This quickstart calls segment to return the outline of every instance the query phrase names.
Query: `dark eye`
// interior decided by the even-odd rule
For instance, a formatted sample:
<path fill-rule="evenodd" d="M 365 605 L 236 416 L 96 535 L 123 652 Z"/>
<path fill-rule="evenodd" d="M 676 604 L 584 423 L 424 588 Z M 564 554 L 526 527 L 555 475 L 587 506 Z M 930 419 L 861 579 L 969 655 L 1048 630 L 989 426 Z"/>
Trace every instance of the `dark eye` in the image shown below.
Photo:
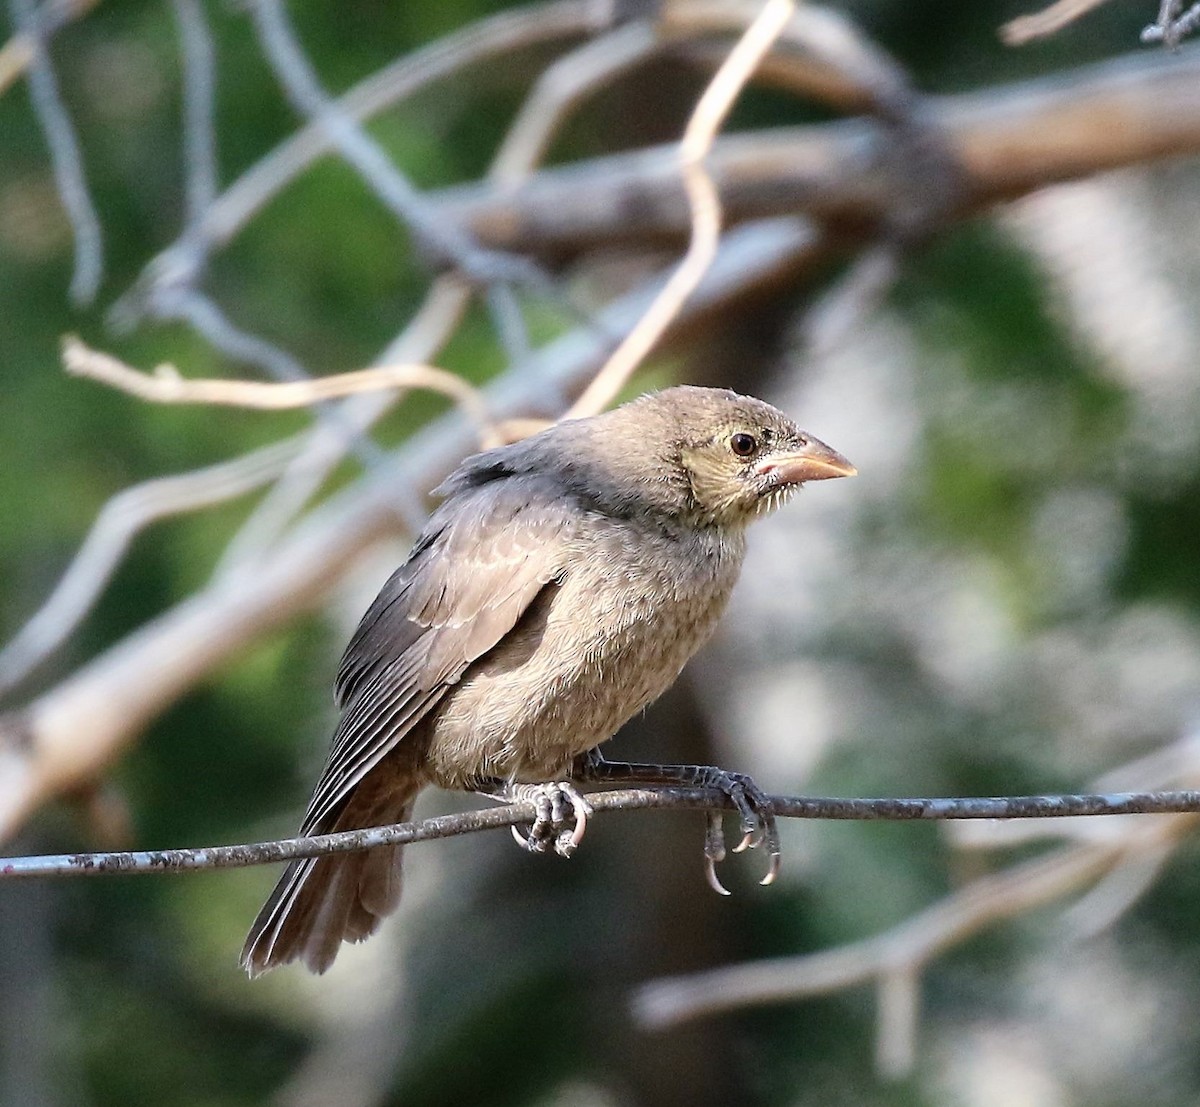
<path fill-rule="evenodd" d="M 758 448 L 758 443 L 754 435 L 742 432 L 733 435 L 730 440 L 730 448 L 735 455 L 741 458 L 748 458 L 754 455 Z"/>

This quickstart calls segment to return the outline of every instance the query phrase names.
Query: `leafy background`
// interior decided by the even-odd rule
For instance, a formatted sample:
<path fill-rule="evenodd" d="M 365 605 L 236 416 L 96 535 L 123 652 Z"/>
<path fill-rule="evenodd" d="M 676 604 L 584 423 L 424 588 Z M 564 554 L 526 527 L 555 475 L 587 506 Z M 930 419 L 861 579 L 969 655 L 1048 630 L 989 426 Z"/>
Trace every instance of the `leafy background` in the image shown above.
<path fill-rule="evenodd" d="M 1195 718 L 1200 660 L 1200 376 L 1195 372 L 1196 166 L 1185 162 L 1060 186 L 941 234 L 909 259 L 890 298 L 833 351 L 812 357 L 799 329 L 809 294 L 797 290 L 709 345 L 652 365 L 652 379 L 702 379 L 768 395 L 859 464 L 859 480 L 815 488 L 761 528 L 722 633 L 673 692 L 614 743 L 616 756 L 714 760 L 754 772 L 770 790 L 844 794 L 997 794 L 1082 789 L 1099 774 L 1187 738 Z M 0 1102 L 18 1104 L 827 1104 L 1191 1104 L 1200 1090 L 1199 856 L 1187 839 L 1115 925 L 1089 937 L 1056 908 L 994 926 L 937 960 L 925 974 L 916 1069 L 899 1080 L 876 1075 L 874 993 L 865 988 L 649 1033 L 630 1018 L 631 989 L 653 976 L 835 947 L 896 925 L 994 863 L 917 824 L 788 826 L 785 877 L 763 892 L 754 856 L 725 863 L 734 898 L 719 902 L 702 883 L 697 818 L 662 814 L 599 819 L 571 865 L 521 856 L 501 834 L 410 849 L 407 900 L 394 925 L 318 980 L 289 969 L 250 985 L 235 964 L 243 933 L 273 877 L 261 870 L 167 878 L 24 883 L 0 888 Z M 69 306 L 70 234 L 54 191 L 43 140 L 20 85 L 0 97 L 0 627 L 11 636 L 51 589 L 103 501 L 130 483 L 206 464 L 304 427 L 307 416 L 153 407 L 64 376 L 57 363 L 58 336 L 72 330 L 140 366 L 169 360 L 194 377 L 241 373 L 179 325 L 110 334 L 103 311 L 177 231 L 182 216 L 179 59 L 169 8 L 142 1 L 105 4 L 55 37 L 53 53 L 104 224 L 107 273 L 97 308 Z M 400 537 L 350 574 L 334 608 L 266 636 L 154 723 L 111 775 L 139 846 L 245 841 L 291 832 L 334 722 L 328 687 L 348 627 L 405 548 Z M 208 287 L 238 318 L 330 372 L 364 365 L 400 328 L 428 283 L 404 236 L 343 164 L 327 159 L 277 199 L 217 262 Z M 994 31 L 1019 5 L 859 1 L 846 10 L 931 93 L 987 86 L 1129 51 L 1152 12 L 1113 3 L 1041 45 L 1007 50 Z M 535 56 L 436 86 L 373 123 L 370 131 L 421 186 L 432 188 L 477 177 L 543 59 Z M 202 584 L 250 504 L 239 502 L 144 533 L 90 619 L 34 686 L 45 687 Z M 501 4 L 295 4 L 301 37 L 329 87 L 338 88 Z M 296 126 L 242 12 L 214 2 L 221 176 L 230 181 Z M 677 135 L 698 87 L 693 75 L 670 69 L 599 98 L 555 147 L 562 160 Z M 90 828 L 65 806 L 42 812 L 9 850 L 30 853 L 87 848 Z M 479 381 L 505 362 L 481 316 L 460 333 L 440 364 Z M 821 115 L 782 96 L 751 91 L 732 126 L 780 125 Z M 401 441 L 440 404 L 406 403 L 377 433 L 385 445 Z M 426 810 L 453 809 L 459 798 L 428 796 Z"/>

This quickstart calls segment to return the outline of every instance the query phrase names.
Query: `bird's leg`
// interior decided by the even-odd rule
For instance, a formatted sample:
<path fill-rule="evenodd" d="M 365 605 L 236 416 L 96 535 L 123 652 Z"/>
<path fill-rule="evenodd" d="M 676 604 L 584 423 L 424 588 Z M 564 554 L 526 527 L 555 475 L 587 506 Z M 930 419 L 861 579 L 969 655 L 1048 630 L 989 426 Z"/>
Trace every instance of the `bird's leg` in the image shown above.
<path fill-rule="evenodd" d="M 506 803 L 533 803 L 536 813 L 527 838 L 514 826 L 511 831 L 517 842 L 533 853 L 545 853 L 551 848 L 561 857 L 570 857 L 583 839 L 588 816 L 594 813 L 591 805 L 571 781 L 526 784 L 496 779 L 478 781 L 475 791 Z"/>
<path fill-rule="evenodd" d="M 717 788 L 730 799 L 740 818 L 743 836 L 733 853 L 764 845 L 768 858 L 768 870 L 760 883 L 767 886 L 774 881 L 780 868 L 781 846 L 775 815 L 767 796 L 748 775 L 729 771 L 712 766 L 664 765 L 607 761 L 596 747 L 575 759 L 573 777 L 583 782 L 626 783 L 650 784 L 683 787 Z M 709 811 L 704 848 L 707 878 L 710 884 L 720 894 L 729 894 L 716 877 L 715 864 L 726 857 L 721 811 Z"/>

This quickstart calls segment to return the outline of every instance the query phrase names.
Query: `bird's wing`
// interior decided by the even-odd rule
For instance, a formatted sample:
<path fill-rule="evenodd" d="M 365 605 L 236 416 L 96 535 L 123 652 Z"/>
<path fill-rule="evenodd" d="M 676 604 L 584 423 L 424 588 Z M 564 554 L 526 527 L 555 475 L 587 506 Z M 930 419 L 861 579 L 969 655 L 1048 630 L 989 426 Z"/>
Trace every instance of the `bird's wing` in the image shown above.
<path fill-rule="evenodd" d="M 542 590 L 561 579 L 565 565 L 565 541 L 577 518 L 557 491 L 529 478 L 498 480 L 466 495 L 456 496 L 436 512 L 405 564 L 391 577 L 362 620 L 343 657 L 336 680 L 336 697 L 343 710 L 326 765 L 303 820 L 302 834 L 319 830 L 334 817 L 351 791 L 448 693 L 471 664 L 498 644 Z"/>

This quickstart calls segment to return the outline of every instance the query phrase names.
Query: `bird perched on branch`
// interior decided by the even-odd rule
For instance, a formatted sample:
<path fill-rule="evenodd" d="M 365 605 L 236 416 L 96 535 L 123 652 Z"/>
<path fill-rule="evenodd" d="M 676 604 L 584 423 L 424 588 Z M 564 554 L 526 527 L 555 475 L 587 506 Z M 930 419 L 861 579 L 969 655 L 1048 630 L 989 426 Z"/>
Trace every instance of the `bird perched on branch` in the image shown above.
<path fill-rule="evenodd" d="M 483 792 L 510 801 L 534 801 L 537 817 L 523 842 L 531 849 L 569 855 L 579 843 L 590 807 L 574 785 L 591 781 L 718 787 L 729 797 L 741 820 L 742 848 L 761 845 L 769 857 L 768 884 L 778 870 L 779 840 L 769 802 L 749 777 L 711 767 L 642 765 L 606 761 L 597 748 L 629 718 L 662 693 L 713 630 L 741 569 L 747 524 L 785 501 L 803 482 L 854 475 L 851 463 L 764 402 L 723 390 L 682 386 L 650 394 L 602 415 L 557 424 L 533 437 L 468 458 L 437 490 L 444 500 L 354 632 L 337 674 L 336 697 L 342 712 L 329 756 L 301 825 L 307 835 L 407 821 L 419 790 L 428 785 Z M 250 930 L 241 959 L 251 976 L 299 958 L 315 973 L 330 967 L 343 941 L 362 941 L 399 903 L 401 846 L 291 862 Z M 704 844 L 709 879 L 721 891 L 712 864 L 725 854 L 719 814 L 713 812 Z"/>

